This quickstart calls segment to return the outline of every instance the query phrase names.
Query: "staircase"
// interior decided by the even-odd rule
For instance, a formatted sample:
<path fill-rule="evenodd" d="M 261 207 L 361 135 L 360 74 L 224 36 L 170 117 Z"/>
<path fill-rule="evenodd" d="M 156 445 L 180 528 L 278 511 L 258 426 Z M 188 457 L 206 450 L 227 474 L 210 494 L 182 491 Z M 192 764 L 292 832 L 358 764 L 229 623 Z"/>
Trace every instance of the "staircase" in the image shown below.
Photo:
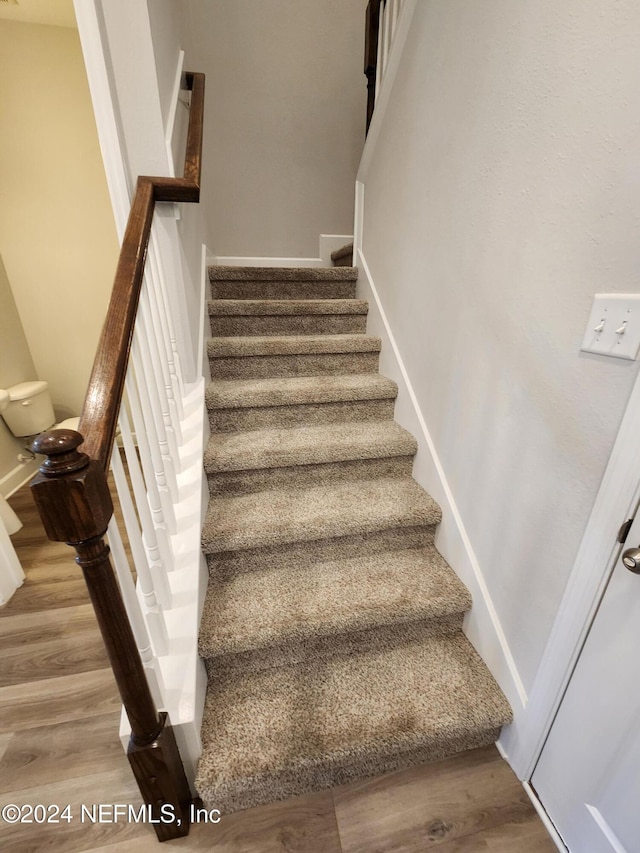
<path fill-rule="evenodd" d="M 200 651 L 208 670 L 209 684 L 202 730 L 203 745 L 196 785 L 205 805 L 226 813 L 439 758 L 493 742 L 511 717 L 510 708 L 487 669 L 461 632 L 463 615 L 472 605 L 467 591 L 433 546 L 434 531 L 441 517 L 439 507 L 411 477 L 416 440 L 392 420 L 396 385 L 377 373 L 380 339 L 366 335 L 367 303 L 355 298 L 357 269 L 345 266 L 326 269 L 211 267 L 212 300 L 209 307 L 213 337 L 208 344 L 212 381 L 206 396 L 212 435 L 204 460 L 211 496 L 202 539 L 211 576 L 200 631 Z"/>

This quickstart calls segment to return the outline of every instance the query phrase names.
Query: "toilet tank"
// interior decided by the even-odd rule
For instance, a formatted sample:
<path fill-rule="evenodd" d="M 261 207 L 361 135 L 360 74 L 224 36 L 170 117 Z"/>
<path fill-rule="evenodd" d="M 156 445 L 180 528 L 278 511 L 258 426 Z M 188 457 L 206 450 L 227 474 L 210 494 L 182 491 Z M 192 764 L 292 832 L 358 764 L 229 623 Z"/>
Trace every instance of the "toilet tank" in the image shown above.
<path fill-rule="evenodd" d="M 55 424 L 55 417 L 48 388 L 48 383 L 44 381 L 30 381 L 17 384 L 7 389 L 11 399 L 1 415 L 16 438 L 34 435 L 44 431 Z"/>

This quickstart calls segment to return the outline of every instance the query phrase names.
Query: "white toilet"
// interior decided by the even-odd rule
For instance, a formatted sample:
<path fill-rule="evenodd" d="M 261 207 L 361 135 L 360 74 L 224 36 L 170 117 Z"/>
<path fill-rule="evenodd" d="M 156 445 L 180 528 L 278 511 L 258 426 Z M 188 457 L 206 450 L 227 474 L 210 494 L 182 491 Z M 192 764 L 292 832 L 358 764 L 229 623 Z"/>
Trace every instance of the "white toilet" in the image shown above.
<path fill-rule="evenodd" d="M 70 418 L 56 424 L 54 410 L 46 381 L 35 380 L 20 383 L 0 391 L 0 413 L 13 435 L 22 439 L 33 438 L 38 434 L 52 428 L 62 428 L 77 429 L 79 418 Z"/>

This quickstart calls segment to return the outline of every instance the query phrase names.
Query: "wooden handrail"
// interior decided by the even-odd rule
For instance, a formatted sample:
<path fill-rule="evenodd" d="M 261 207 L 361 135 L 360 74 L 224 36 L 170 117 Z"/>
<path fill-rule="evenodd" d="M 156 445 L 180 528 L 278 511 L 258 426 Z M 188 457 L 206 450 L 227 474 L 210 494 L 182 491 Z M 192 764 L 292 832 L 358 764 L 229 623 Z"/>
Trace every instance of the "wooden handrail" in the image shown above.
<path fill-rule="evenodd" d="M 138 179 L 116 270 L 114 284 L 105 322 L 102 331 L 79 424 L 79 431 L 84 437 L 83 452 L 100 462 L 104 470 L 108 469 L 121 404 L 126 371 L 139 300 L 154 210 L 156 202 L 199 202 L 200 192 L 204 106 L 204 74 L 188 73 L 185 78 L 191 91 L 191 103 L 185 157 L 184 178 L 142 176 Z"/>
<path fill-rule="evenodd" d="M 365 28 L 365 41 L 364 72 L 367 78 L 367 104 L 366 131 L 368 131 L 373 114 L 375 102 L 379 32 L 380 28 L 380 9 L 386 0 L 370 0 L 366 9 Z"/>
<path fill-rule="evenodd" d="M 183 178 L 140 176 L 137 183 L 117 266 L 111 299 L 99 342 L 78 431 L 61 429 L 39 435 L 32 448 L 47 457 L 30 487 L 49 539 L 74 546 L 77 564 L 81 567 L 114 675 L 131 728 L 128 759 L 141 792 L 154 817 L 154 828 L 161 841 L 188 834 L 191 793 L 167 714 L 156 709 L 109 555 L 109 548 L 104 539 L 114 509 L 106 477 L 118 420 L 156 202 L 199 202 L 200 192 L 204 98 L 204 74 L 189 73 L 185 76 L 192 95 Z M 175 818 L 172 823 L 159 820 L 162 805 L 169 805 Z"/>

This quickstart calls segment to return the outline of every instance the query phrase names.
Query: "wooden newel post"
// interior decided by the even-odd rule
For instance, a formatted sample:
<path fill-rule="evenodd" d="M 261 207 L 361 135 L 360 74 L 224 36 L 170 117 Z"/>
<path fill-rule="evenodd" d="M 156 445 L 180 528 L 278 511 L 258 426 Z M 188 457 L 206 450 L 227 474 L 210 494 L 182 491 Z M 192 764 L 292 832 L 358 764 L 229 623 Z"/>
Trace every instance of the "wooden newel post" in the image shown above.
<path fill-rule="evenodd" d="M 82 570 L 115 678 L 132 730 L 128 751 L 128 758 L 144 800 L 148 804 L 158 838 L 162 841 L 188 834 L 191 794 L 167 714 L 156 710 L 109 556 L 109 547 L 103 540 L 114 509 L 102 464 L 77 450 L 84 440 L 81 434 L 73 430 L 59 429 L 40 435 L 33 444 L 34 451 L 47 457 L 30 486 L 49 540 L 65 542 L 76 549 L 76 561 Z"/>

